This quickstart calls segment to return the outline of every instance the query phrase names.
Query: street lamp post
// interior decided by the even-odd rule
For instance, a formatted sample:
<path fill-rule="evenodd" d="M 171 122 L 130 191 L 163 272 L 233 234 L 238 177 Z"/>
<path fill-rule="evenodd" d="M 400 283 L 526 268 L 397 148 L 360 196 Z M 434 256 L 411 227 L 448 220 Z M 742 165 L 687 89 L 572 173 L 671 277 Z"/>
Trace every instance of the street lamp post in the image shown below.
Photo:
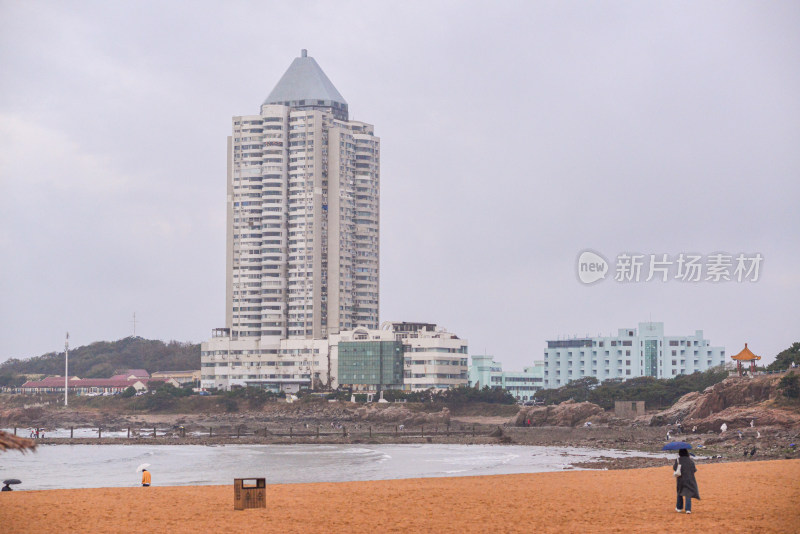
<path fill-rule="evenodd" d="M 69 334 L 67 331 L 65 342 L 65 400 L 64 405 L 67 406 L 68 404 L 68 358 L 69 342 L 68 344 L 69 338 Z"/>

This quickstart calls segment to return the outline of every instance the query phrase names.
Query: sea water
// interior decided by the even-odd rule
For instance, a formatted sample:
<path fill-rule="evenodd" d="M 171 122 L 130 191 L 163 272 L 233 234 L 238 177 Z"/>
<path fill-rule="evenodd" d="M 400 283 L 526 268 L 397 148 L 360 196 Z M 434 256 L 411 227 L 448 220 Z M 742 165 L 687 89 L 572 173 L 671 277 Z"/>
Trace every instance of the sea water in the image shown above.
<path fill-rule="evenodd" d="M 382 445 L 345 444 L 291 445 L 39 445 L 35 452 L 23 454 L 12 450 L 0 455 L 0 479 L 18 478 L 23 481 L 14 490 L 137 486 L 142 478 L 136 467 L 148 463 L 154 486 L 231 484 L 234 478 L 265 477 L 268 484 L 371 480 L 434 477 L 491 475 L 558 471 L 571 468 L 572 464 L 599 458 L 639 456 L 660 457 L 665 455 L 631 451 L 603 450 L 586 448 L 495 445 L 406 444 Z"/>

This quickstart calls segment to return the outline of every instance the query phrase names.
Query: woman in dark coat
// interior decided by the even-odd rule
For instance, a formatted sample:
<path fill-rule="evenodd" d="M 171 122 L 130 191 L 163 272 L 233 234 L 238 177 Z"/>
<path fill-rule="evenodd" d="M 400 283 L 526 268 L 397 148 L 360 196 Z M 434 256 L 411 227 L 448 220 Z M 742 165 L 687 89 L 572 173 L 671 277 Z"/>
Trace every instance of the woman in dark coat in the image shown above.
<path fill-rule="evenodd" d="M 684 507 L 684 498 L 685 500 L 685 510 L 687 514 L 691 514 L 691 498 L 700 499 L 699 492 L 695 476 L 696 468 L 694 463 L 690 457 L 687 449 L 680 449 L 678 459 L 674 462 L 673 470 L 677 470 L 679 465 L 682 473 L 677 478 L 677 497 L 676 512 L 681 512 Z"/>

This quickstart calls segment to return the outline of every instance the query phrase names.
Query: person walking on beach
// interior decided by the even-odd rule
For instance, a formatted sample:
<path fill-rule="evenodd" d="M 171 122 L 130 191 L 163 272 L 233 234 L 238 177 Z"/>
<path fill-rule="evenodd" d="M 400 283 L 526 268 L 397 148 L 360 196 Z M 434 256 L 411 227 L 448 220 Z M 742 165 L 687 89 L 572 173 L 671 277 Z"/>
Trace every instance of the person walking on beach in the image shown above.
<path fill-rule="evenodd" d="M 699 491 L 695 477 L 696 467 L 689 454 L 687 449 L 680 449 L 678 458 L 672 466 L 677 478 L 677 497 L 676 512 L 680 513 L 685 508 L 686 514 L 691 514 L 691 498 L 700 500 Z"/>
<path fill-rule="evenodd" d="M 146 469 L 143 469 L 142 480 L 142 486 L 145 487 L 149 487 L 151 483 L 151 476 L 150 472 Z"/>

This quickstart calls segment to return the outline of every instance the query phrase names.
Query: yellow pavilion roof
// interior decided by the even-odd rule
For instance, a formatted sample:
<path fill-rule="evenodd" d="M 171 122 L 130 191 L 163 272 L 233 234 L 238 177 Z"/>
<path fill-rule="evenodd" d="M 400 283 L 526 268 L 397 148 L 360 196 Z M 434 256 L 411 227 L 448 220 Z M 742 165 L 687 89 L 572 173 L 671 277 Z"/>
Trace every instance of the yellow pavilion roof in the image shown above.
<path fill-rule="evenodd" d="M 760 360 L 761 356 L 756 355 L 750 351 L 746 342 L 745 344 L 745 348 L 739 353 L 735 355 L 731 356 L 732 359 L 741 361 L 745 361 Z"/>

